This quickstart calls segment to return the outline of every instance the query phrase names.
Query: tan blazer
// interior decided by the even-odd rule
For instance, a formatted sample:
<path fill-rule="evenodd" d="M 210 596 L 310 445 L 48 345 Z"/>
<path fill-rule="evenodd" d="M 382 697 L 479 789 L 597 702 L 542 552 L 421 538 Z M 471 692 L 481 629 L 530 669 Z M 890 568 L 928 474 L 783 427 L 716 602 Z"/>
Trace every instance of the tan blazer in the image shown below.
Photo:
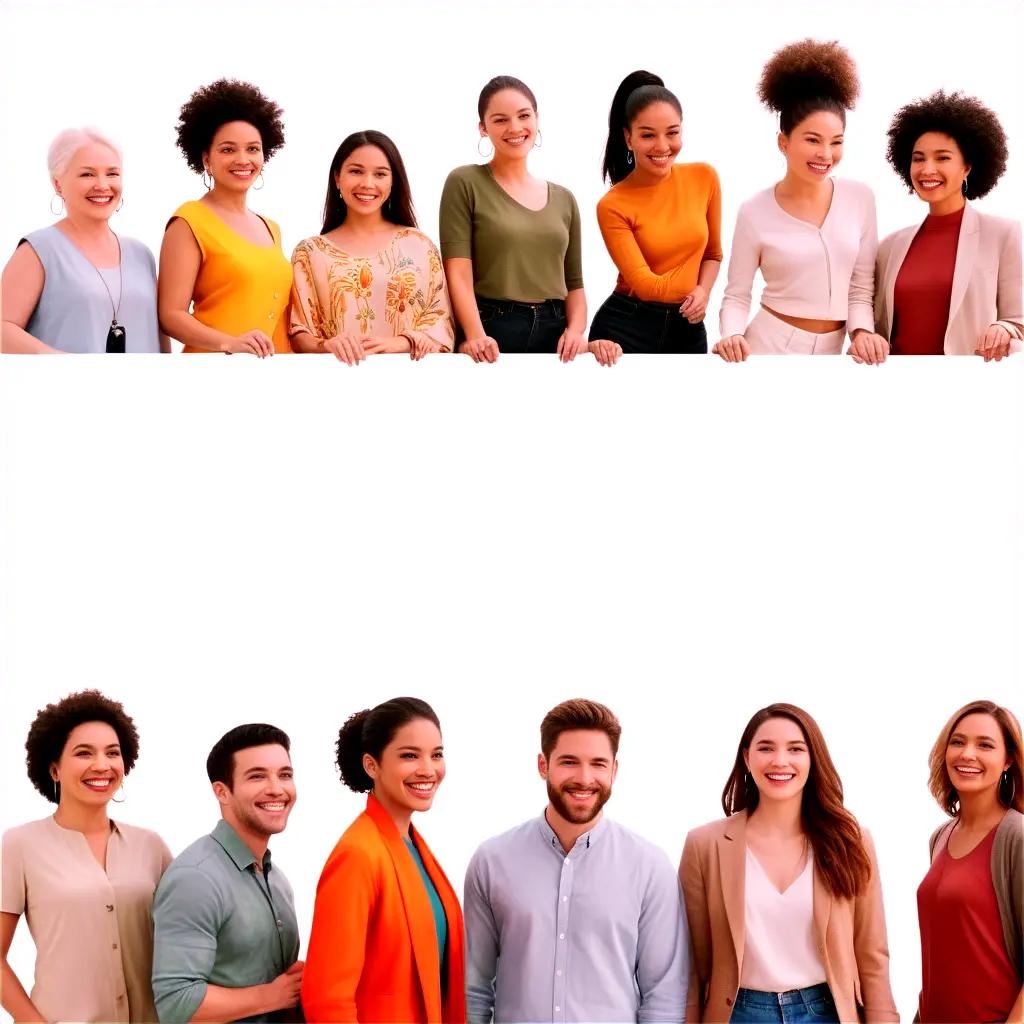
<path fill-rule="evenodd" d="M 1012 350 L 1019 350 L 1024 336 L 1024 303 L 1022 299 L 1021 223 L 980 213 L 967 203 L 961 225 L 952 286 L 949 318 L 944 343 L 945 355 L 972 355 L 985 329 L 998 322 L 1012 333 Z M 876 332 L 889 340 L 893 324 L 894 288 L 899 271 L 920 225 L 914 225 L 890 234 L 880 244 L 876 260 L 875 293 Z"/>
<path fill-rule="evenodd" d="M 739 984 L 745 933 L 746 811 L 693 830 L 687 837 L 679 870 L 685 901 L 691 944 L 692 966 L 686 1022 L 726 1022 L 730 1018 Z M 865 832 L 865 844 L 873 869 L 866 893 L 852 901 L 831 897 L 815 869 L 813 893 L 814 934 L 840 1021 L 899 1022 L 889 982 L 889 958 L 880 883 L 873 845 Z"/>

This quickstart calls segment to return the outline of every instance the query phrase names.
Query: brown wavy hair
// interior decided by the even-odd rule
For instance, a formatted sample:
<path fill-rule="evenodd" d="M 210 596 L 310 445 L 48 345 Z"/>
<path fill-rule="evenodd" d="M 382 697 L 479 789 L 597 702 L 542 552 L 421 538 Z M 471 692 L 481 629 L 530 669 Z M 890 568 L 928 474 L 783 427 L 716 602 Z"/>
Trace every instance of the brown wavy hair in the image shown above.
<path fill-rule="evenodd" d="M 851 899 L 864 893 L 871 875 L 871 865 L 857 820 L 843 804 L 843 788 L 819 726 L 805 710 L 787 703 L 775 703 L 757 711 L 745 728 L 738 746 L 734 768 L 723 790 L 722 805 L 726 816 L 742 811 L 753 812 L 759 804 L 760 794 L 746 767 L 744 756 L 760 726 L 771 719 L 782 718 L 792 721 L 801 729 L 810 754 L 811 767 L 802 795 L 801 815 L 803 828 L 811 845 L 816 866 L 828 891 L 835 897 Z"/>
<path fill-rule="evenodd" d="M 939 805 L 950 816 L 956 817 L 960 810 L 959 796 L 946 770 L 946 751 L 951 737 L 960 721 L 968 715 L 977 713 L 991 715 L 999 725 L 1010 762 L 1010 766 L 1001 778 L 998 788 L 998 799 L 1002 805 L 1024 813 L 1024 757 L 1022 753 L 1022 734 L 1019 722 L 1010 710 L 991 701 L 979 700 L 963 706 L 949 719 L 933 746 L 929 756 L 929 789 Z"/>

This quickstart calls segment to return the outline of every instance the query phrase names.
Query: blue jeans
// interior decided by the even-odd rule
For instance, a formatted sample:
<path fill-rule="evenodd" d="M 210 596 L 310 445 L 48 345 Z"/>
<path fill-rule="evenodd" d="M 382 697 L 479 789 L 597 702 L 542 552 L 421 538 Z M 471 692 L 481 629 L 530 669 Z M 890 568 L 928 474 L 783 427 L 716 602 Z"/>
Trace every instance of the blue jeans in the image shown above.
<path fill-rule="evenodd" d="M 739 988 L 729 1024 L 839 1024 L 839 1018 L 828 984 L 823 983 L 809 988 L 778 993 L 761 992 Z"/>
<path fill-rule="evenodd" d="M 556 353 L 558 341 L 566 328 L 565 301 L 552 299 L 539 303 L 522 303 L 510 300 L 495 300 L 478 297 L 476 301 L 484 331 L 497 342 L 501 353 Z"/>
<path fill-rule="evenodd" d="M 692 324 L 678 312 L 678 305 L 643 301 L 614 291 L 594 315 L 589 335 L 590 340 L 608 339 L 618 342 L 626 353 L 706 354 L 708 350 L 706 330 L 703 322 Z"/>

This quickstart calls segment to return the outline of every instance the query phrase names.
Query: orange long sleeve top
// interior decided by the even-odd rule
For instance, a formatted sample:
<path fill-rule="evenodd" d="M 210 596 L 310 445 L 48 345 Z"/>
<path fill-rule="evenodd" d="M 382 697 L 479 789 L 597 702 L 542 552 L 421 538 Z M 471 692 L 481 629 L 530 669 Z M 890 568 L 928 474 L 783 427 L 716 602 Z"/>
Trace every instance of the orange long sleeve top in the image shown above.
<path fill-rule="evenodd" d="M 701 263 L 707 260 L 722 261 L 720 228 L 721 196 L 717 173 L 708 163 L 674 164 L 668 177 L 654 185 L 636 185 L 628 177 L 612 187 L 598 203 L 597 218 L 606 247 L 619 272 L 616 290 L 644 301 L 679 303 L 696 286 Z"/>

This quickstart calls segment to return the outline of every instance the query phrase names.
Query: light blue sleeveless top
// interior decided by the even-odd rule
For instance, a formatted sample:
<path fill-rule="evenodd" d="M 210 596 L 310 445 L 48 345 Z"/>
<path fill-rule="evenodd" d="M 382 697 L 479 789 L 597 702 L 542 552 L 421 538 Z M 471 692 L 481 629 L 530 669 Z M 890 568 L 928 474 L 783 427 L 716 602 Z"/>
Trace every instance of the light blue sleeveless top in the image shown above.
<path fill-rule="evenodd" d="M 45 280 L 41 295 L 26 328 L 28 334 L 64 352 L 83 353 L 104 353 L 112 316 L 111 295 L 116 305 L 120 288 L 118 267 L 96 269 L 56 225 L 29 233 L 22 241 L 31 245 L 43 265 Z M 123 290 L 116 318 L 126 331 L 126 352 L 160 352 L 156 299 L 156 269 L 153 255 L 145 245 L 133 239 L 119 236 L 122 257 L 121 278 Z M 100 279 L 100 274 L 110 292 L 109 296 Z"/>

